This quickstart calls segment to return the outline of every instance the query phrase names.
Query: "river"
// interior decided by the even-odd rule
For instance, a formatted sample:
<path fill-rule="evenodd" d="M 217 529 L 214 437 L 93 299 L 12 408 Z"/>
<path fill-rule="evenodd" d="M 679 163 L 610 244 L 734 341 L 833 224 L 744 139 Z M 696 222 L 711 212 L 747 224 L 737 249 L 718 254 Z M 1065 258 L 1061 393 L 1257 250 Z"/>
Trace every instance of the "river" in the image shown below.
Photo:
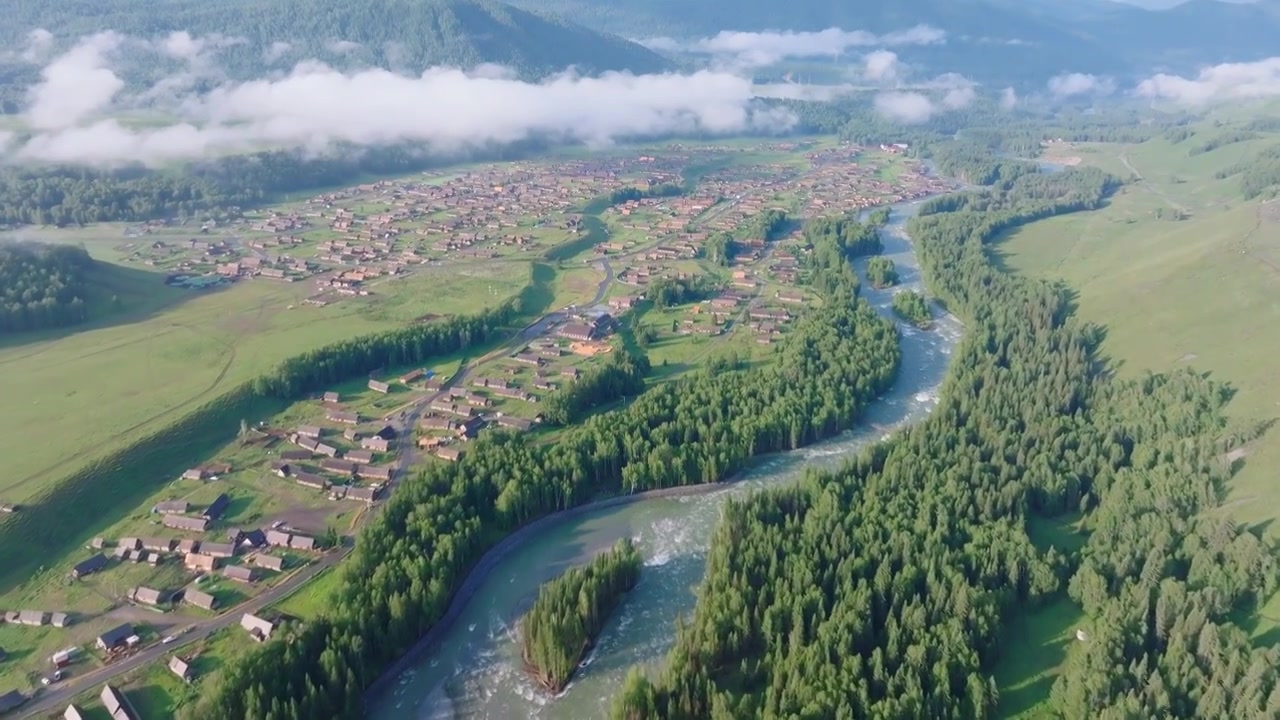
<path fill-rule="evenodd" d="M 368 716 L 374 720 L 480 718 L 495 720 L 603 718 L 628 668 L 639 663 L 656 667 L 672 644 L 677 617 L 690 615 L 695 605 L 695 589 L 704 575 L 705 553 L 725 500 L 796 480 L 807 468 L 835 468 L 866 445 L 884 438 L 890 430 L 919 421 L 935 407 L 950 355 L 962 333 L 959 321 L 944 314 L 928 332 L 899 323 L 903 355 L 900 375 L 892 389 L 868 408 L 858 428 L 834 439 L 796 451 L 763 457 L 738 482 L 701 495 L 643 500 L 580 515 L 540 531 L 500 560 L 435 646 L 370 705 Z M 550 698 L 523 673 L 513 625 L 531 604 L 539 585 L 574 564 L 583 562 L 623 537 L 635 538 L 646 562 L 639 583 L 612 617 L 584 666 L 561 696 Z M 894 206 L 889 226 L 881 232 L 886 256 L 893 260 L 900 275 L 900 288 L 922 290 L 917 259 L 902 227 L 918 203 Z M 878 291 L 864 284 L 862 295 L 888 317 L 893 290 Z"/>

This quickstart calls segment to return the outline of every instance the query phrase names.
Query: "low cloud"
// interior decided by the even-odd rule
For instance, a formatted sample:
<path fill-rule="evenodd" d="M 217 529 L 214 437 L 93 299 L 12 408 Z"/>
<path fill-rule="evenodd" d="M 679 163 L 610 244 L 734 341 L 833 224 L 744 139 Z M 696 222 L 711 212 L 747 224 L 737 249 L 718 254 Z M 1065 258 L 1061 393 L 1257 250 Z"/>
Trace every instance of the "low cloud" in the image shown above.
<path fill-rule="evenodd" d="M 371 146 L 410 142 L 440 153 L 464 152 L 537 137 L 602 146 L 624 138 L 674 133 L 728 134 L 749 131 L 786 131 L 796 123 L 792 113 L 759 103 L 748 78 L 716 71 L 637 76 L 619 72 L 586 78 L 567 72 L 540 83 L 522 82 L 507 68 L 486 65 L 471 71 L 438 67 L 414 77 L 379 69 L 344 73 L 316 61 L 301 62 L 286 77 L 222 84 L 208 93 L 187 93 L 180 102 L 162 108 L 178 121 L 165 127 L 129 127 L 113 119 L 95 119 L 120 92 L 123 84 L 105 63 L 113 36 L 93 36 L 46 67 L 27 115 L 33 133 L 8 148 L 10 161 L 38 161 L 109 166 L 141 161 L 152 165 L 270 147 L 321 151 L 339 144 Z"/>
<path fill-rule="evenodd" d="M 938 44 L 945 41 L 946 34 L 941 30 L 925 25 L 918 25 L 908 29 L 882 35 L 860 30 L 846 31 L 835 27 L 815 32 L 774 31 L 756 32 L 724 31 L 714 36 L 689 42 L 680 42 L 668 37 L 655 38 L 639 41 L 652 49 L 667 52 L 682 51 L 710 55 L 717 59 L 720 65 L 743 68 L 765 67 L 787 59 L 838 56 L 854 48 L 881 46 L 885 47 Z"/>
<path fill-rule="evenodd" d="M 1108 78 L 1082 73 L 1070 73 L 1056 76 L 1050 79 L 1047 84 L 1049 92 L 1057 99 L 1064 99 L 1084 95 L 1102 95 L 1112 93 L 1115 88 L 1114 81 Z"/>
<path fill-rule="evenodd" d="M 876 112 L 886 119 L 908 125 L 924 123 L 939 113 L 967 108 L 977 98 L 977 85 L 969 79 L 954 73 L 947 73 L 927 81 L 913 84 L 910 91 L 902 90 L 882 93 L 876 96 L 873 105 Z"/>
<path fill-rule="evenodd" d="M 1204 68 L 1193 78 L 1164 74 L 1158 74 L 1141 82 L 1135 90 L 1139 96 L 1168 100 L 1191 105 L 1200 105 L 1224 100 L 1258 98 L 1280 95 L 1280 57 L 1273 57 L 1261 61 L 1242 63 L 1227 63 Z"/>
<path fill-rule="evenodd" d="M 957 110 L 967 108 L 976 98 L 976 90 L 972 87 L 964 87 L 950 90 L 945 93 L 941 101 L 944 107 L 950 110 Z"/>
<path fill-rule="evenodd" d="M 109 67 L 109 55 L 119 48 L 124 37 L 109 31 L 85 38 L 66 53 L 56 58 L 41 71 L 41 81 L 28 92 L 29 106 L 25 116 L 26 122 L 37 130 L 56 130 L 73 126 L 107 107 L 126 84 Z"/>
<path fill-rule="evenodd" d="M 246 39 L 227 36 L 218 33 L 202 36 L 194 36 L 185 31 L 177 31 L 171 33 L 158 44 L 161 50 L 170 57 L 194 64 L 199 64 L 209 62 L 212 54 L 229 47 L 246 43 Z"/>
<path fill-rule="evenodd" d="M 863 56 L 864 64 L 863 75 L 866 79 L 877 82 L 891 82 L 899 79 L 903 71 L 902 65 L 896 53 L 886 50 L 878 50 Z"/>
<path fill-rule="evenodd" d="M 53 47 L 54 35 L 49 31 L 43 28 L 36 28 L 27 34 L 27 43 L 20 56 L 22 60 L 31 63 L 40 62 L 46 58 Z"/>
<path fill-rule="evenodd" d="M 346 40 L 335 40 L 327 44 L 327 50 L 336 54 L 345 55 L 361 48 L 360 43 Z"/>
<path fill-rule="evenodd" d="M 918 124 L 926 122 L 938 111 L 932 100 L 924 94 L 915 92 L 889 92 L 878 95 L 874 101 L 874 107 L 877 113 L 889 120 L 907 125 Z"/>
<path fill-rule="evenodd" d="M 1019 101 L 1016 91 L 1011 87 L 1007 87 L 1001 92 L 1000 101 L 1001 108 L 1007 111 L 1015 108 Z"/>
<path fill-rule="evenodd" d="M 268 63 L 275 63 L 291 51 L 293 46 L 290 43 L 282 41 L 275 41 L 268 46 L 264 52 L 264 60 Z"/>

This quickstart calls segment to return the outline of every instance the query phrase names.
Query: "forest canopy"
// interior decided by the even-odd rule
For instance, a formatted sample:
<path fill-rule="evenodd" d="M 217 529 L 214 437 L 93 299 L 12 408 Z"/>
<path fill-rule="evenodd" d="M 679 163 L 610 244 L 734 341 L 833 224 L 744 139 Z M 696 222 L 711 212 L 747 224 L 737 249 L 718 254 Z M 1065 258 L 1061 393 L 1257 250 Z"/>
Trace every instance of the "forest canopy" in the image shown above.
<path fill-rule="evenodd" d="M 892 307 L 895 313 L 905 321 L 921 328 L 928 328 L 932 323 L 932 314 L 926 301 L 919 293 L 907 289 L 894 294 L 892 301 Z"/>
<path fill-rule="evenodd" d="M 742 468 L 755 456 L 810 444 L 852 427 L 864 407 L 892 384 L 902 359 L 895 327 L 855 294 L 856 279 L 824 269 L 816 272 L 848 302 L 829 302 L 804 312 L 778 347 L 772 364 L 746 367 L 727 361 L 720 372 L 698 372 L 655 386 L 616 411 L 595 414 L 546 443 L 494 430 L 482 436 L 459 462 L 430 464 L 400 485 L 379 514 L 364 528 L 326 615 L 299 628 L 288 641 L 274 639 L 247 652 L 205 684 L 200 699 L 181 711 L 186 720 L 221 720 L 227 717 L 271 717 L 277 720 L 360 716 L 363 691 L 438 621 L 468 571 L 497 539 L 540 517 L 605 496 L 723 480 Z M 304 374 L 299 367 L 280 380 L 281 392 L 311 388 L 325 376 Z"/>
<path fill-rule="evenodd" d="M 95 263 L 84 248 L 66 245 L 50 245 L 31 243 L 2 243 L 0 247 L 0 334 L 5 334 L 62 327 L 83 322 L 88 318 L 87 291 L 89 274 Z"/>
<path fill-rule="evenodd" d="M 966 329 L 937 408 L 924 422 L 869 449 L 839 472 L 811 474 L 796 486 L 730 503 L 714 536 L 694 618 L 682 628 L 659 676 L 631 673 L 613 705 L 617 718 L 791 717 L 984 718 L 996 716 L 999 696 L 991 671 L 1010 641 L 1001 633 L 1004 621 L 1065 593 L 1085 609 L 1091 629 L 1052 687 L 1052 711 L 1064 718 L 1272 717 L 1280 707 L 1276 666 L 1280 647 L 1254 648 L 1234 615 L 1277 588 L 1277 563 L 1256 532 L 1202 512 L 1216 506 L 1231 466 L 1221 460 L 1224 449 L 1251 438 L 1257 429 L 1230 430 L 1222 414 L 1228 390 L 1193 371 L 1115 381 L 1096 356 L 1099 331 L 1072 318 L 1070 297 L 1056 285 L 1004 273 L 987 258 L 986 245 L 1002 231 L 1049 216 L 1099 207 L 1116 181 L 1096 170 L 1074 169 L 1052 174 L 1020 175 L 984 189 L 929 201 L 909 226 L 929 286 L 963 319 Z M 1033 544 L 1027 526 L 1079 511 L 1089 532 L 1083 550 Z"/>
<path fill-rule="evenodd" d="M 584 566 L 574 567 L 540 587 L 533 606 L 520 622 L 522 656 L 528 669 L 541 684 L 553 693 L 559 693 L 568 683 L 582 658 L 591 648 L 612 612 L 639 580 L 642 562 L 639 552 L 629 538 L 623 538 L 610 550 L 597 556 Z"/>

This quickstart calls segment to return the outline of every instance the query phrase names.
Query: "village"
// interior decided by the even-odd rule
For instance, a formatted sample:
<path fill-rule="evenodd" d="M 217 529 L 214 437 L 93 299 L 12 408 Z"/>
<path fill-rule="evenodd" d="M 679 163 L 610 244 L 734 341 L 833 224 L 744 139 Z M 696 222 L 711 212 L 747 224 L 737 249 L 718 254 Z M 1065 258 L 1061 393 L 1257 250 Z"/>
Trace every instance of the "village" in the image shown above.
<path fill-rule="evenodd" d="M 603 229 L 573 262 L 594 267 L 603 275 L 593 303 L 552 309 L 533 326 L 471 358 L 453 358 L 430 367 L 388 368 L 338 385 L 269 418 L 244 423 L 239 438 L 215 456 L 173 479 L 140 510 L 91 542 L 66 575 L 48 579 L 29 607 L 3 608 L 3 624 L 31 635 L 24 664 L 31 686 L 61 682 L 143 652 L 157 652 L 185 629 L 235 621 L 248 638 L 263 641 L 287 617 L 277 599 L 344 556 L 360 523 L 422 462 L 461 462 L 471 442 L 487 432 L 554 434 L 542 421 L 541 404 L 640 333 L 659 383 L 692 369 L 714 348 L 727 347 L 765 362 L 793 323 L 821 299 L 804 285 L 804 242 L 797 219 L 846 214 L 939 192 L 946 184 L 889 153 L 846 145 L 819 147 L 787 143 L 751 148 L 692 145 L 616 158 L 497 164 L 401 181 L 384 180 L 324 194 L 175 242 L 175 227 L 152 226 L 135 238 L 136 257 L 202 288 L 220 282 L 306 283 L 305 304 L 319 305 L 378 294 L 380 282 L 413 273 L 416 267 L 535 260 L 587 233 L 584 210 L 591 202 L 629 188 L 640 193 L 590 211 Z M 697 297 L 659 303 L 650 290 L 673 281 L 704 289 Z M 785 213 L 789 220 L 773 237 L 743 231 L 769 210 Z M 191 656 L 165 653 L 165 663 L 186 682 L 198 674 Z M 708 258 L 707 240 L 724 233 L 733 238 L 732 258 Z M 646 191 L 685 183 L 693 168 L 698 180 L 679 195 Z M 104 685 L 100 702 L 126 708 L 121 691 Z M 436 317 L 429 302 L 422 304 L 424 322 Z"/>
<path fill-rule="evenodd" d="M 249 215 L 222 227 L 207 222 L 193 238 L 159 220 L 131 231 L 130 259 L 168 272 L 173 284 L 204 288 L 244 280 L 307 284 L 304 303 L 320 306 L 377 293 L 380 283 L 411 273 L 418 267 L 532 258 L 584 234 L 583 212 L 592 201 L 631 187 L 643 191 L 684 184 L 686 174 L 701 167 L 725 165 L 700 177 L 684 196 L 633 200 L 605 212 L 629 219 L 618 227 L 642 232 L 616 234 L 597 249 L 604 254 L 625 253 L 641 242 L 654 245 L 620 272 L 626 278 L 643 278 L 654 270 L 646 261 L 695 258 L 708 233 L 733 230 L 767 206 L 787 205 L 797 217 L 848 213 L 938 193 L 949 185 L 888 152 L 847 144 L 809 149 L 810 143 L 770 143 L 755 148 L 673 145 L 660 152 L 586 160 L 512 162 L 403 180 L 383 180 L 318 195 L 307 200 Z"/>

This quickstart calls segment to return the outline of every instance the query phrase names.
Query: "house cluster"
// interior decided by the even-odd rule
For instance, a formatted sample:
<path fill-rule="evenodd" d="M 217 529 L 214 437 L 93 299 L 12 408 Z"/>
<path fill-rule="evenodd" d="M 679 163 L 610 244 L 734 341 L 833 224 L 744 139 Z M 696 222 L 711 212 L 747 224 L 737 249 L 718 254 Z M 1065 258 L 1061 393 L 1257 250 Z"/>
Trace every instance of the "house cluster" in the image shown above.
<path fill-rule="evenodd" d="M 326 493 L 334 500 L 344 499 L 370 503 L 375 503 L 394 475 L 394 466 L 377 460 L 395 449 L 399 434 L 391 425 L 383 424 L 360 429 L 361 418 L 357 413 L 342 409 L 336 393 L 325 393 L 326 419 L 342 426 L 337 428 L 318 425 L 301 425 L 289 434 L 287 439 L 299 449 L 282 451 L 271 467 L 277 476 Z M 370 388 L 387 387 L 386 383 L 370 380 Z M 409 373 L 410 382 L 420 377 Z"/>
<path fill-rule="evenodd" d="M 847 145 L 808 153 L 811 169 L 794 183 L 794 189 L 801 191 L 806 199 L 804 216 L 836 215 L 859 211 L 883 204 L 904 202 L 952 190 L 950 181 L 929 174 L 923 165 L 909 161 L 891 180 L 878 176 L 883 164 L 878 161 L 868 161 L 860 157 L 865 149 L 858 146 Z"/>
<path fill-rule="evenodd" d="M 768 345 L 780 338 L 783 334 L 783 328 L 795 318 L 787 309 L 761 305 L 757 305 L 748 309 L 747 316 L 749 321 L 748 326 L 754 334 L 757 343 Z"/>
<path fill-rule="evenodd" d="M 319 268 L 316 264 L 290 253 L 305 241 L 297 235 L 273 235 L 245 241 L 233 237 L 218 239 L 193 239 L 183 242 L 153 241 L 147 246 L 134 252 L 133 256 L 143 260 L 144 264 L 185 273 L 213 273 L 229 279 L 260 277 L 288 281 L 298 280 L 314 274 Z M 254 230 L 270 232 L 284 232 L 288 227 L 287 216 L 277 216 L 255 226 Z M 272 230 L 270 224 L 280 225 L 284 229 Z M 294 224 L 293 230 L 306 226 Z"/>
<path fill-rule="evenodd" d="M 51 626 L 57 628 L 65 628 L 73 624 L 73 619 L 68 613 L 58 612 L 49 612 L 33 610 L 6 611 L 0 619 L 7 624 L 34 627 Z"/>
<path fill-rule="evenodd" d="M 520 162 L 486 166 L 457 175 L 418 182 L 379 182 L 311 198 L 304 214 L 342 236 L 321 246 L 318 260 L 341 266 L 358 265 L 364 270 L 450 258 L 493 258 L 501 246 L 527 251 L 537 243 L 533 234 L 520 228 L 532 217 L 539 218 L 541 227 L 553 224 L 572 233 L 580 229 L 580 219 L 571 211 L 586 200 L 638 182 L 654 184 L 678 181 L 681 165 L 677 159 L 665 159 L 648 162 L 618 158 L 550 162 Z M 358 202 L 361 208 L 373 205 L 380 211 L 362 215 L 351 208 Z M 415 238 L 431 238 L 431 245 L 421 246 Z"/>

